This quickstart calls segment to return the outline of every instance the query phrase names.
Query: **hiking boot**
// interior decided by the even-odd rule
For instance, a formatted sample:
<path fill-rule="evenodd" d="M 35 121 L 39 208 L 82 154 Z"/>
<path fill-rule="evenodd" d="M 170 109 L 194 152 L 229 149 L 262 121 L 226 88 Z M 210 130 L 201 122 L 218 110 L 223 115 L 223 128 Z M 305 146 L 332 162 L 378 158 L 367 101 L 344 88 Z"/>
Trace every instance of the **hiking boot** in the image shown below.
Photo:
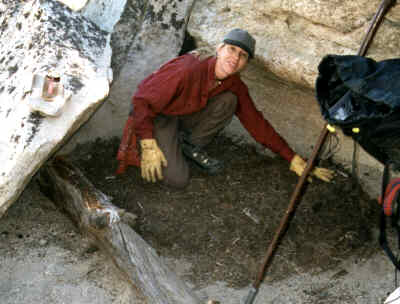
<path fill-rule="evenodd" d="M 181 141 L 182 150 L 184 155 L 190 160 L 202 171 L 211 175 L 215 175 L 222 171 L 224 167 L 222 162 L 214 158 L 211 158 L 202 148 L 191 143 L 184 136 Z"/>

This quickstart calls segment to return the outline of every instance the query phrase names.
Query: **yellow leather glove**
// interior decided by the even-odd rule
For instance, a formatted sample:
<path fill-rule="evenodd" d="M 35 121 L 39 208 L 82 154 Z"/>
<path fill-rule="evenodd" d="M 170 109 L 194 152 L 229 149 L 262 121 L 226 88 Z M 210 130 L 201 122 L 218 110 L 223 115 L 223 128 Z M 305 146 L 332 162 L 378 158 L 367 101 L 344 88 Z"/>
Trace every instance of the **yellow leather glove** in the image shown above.
<path fill-rule="evenodd" d="M 142 178 L 149 182 L 156 182 L 158 178 L 159 180 L 163 180 L 162 171 L 162 166 L 167 167 L 167 161 L 163 153 L 160 148 L 159 148 L 155 139 L 144 139 L 140 141 L 141 149 L 141 172 Z"/>
<path fill-rule="evenodd" d="M 296 154 L 293 158 L 290 164 L 290 170 L 295 172 L 298 176 L 301 176 L 307 165 L 307 162 L 302 158 L 298 155 Z M 322 180 L 326 182 L 330 182 L 334 175 L 334 171 L 324 168 L 319 167 L 315 167 L 312 171 L 311 174 Z M 309 177 L 308 180 L 310 182 L 313 180 Z"/>

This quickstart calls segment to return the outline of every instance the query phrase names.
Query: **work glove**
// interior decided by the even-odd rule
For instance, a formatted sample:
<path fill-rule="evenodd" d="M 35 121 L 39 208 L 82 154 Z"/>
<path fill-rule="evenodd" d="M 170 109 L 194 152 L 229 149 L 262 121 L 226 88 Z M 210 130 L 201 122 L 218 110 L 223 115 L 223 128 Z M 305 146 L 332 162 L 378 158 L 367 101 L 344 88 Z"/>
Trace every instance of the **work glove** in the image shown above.
<path fill-rule="evenodd" d="M 140 141 L 141 149 L 141 172 L 142 178 L 149 182 L 152 181 L 153 183 L 157 181 L 157 179 L 161 180 L 163 179 L 162 172 L 162 166 L 167 167 L 167 161 L 163 153 L 160 148 L 159 148 L 155 139 L 143 139 Z"/>
<path fill-rule="evenodd" d="M 307 163 L 303 158 L 296 154 L 293 158 L 290 164 L 290 170 L 295 172 L 298 176 L 301 176 L 307 165 Z M 324 168 L 319 167 L 315 167 L 311 172 L 310 174 L 326 182 L 330 182 L 333 177 L 334 173 L 334 171 Z M 312 182 L 311 176 L 310 178 L 309 176 L 307 181 Z"/>

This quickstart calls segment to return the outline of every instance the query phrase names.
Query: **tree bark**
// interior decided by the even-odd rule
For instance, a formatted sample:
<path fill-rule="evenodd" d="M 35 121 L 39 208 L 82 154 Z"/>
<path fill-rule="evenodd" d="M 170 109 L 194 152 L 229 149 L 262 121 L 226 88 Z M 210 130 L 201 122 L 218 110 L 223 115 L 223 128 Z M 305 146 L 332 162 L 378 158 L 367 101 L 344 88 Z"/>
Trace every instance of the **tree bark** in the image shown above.
<path fill-rule="evenodd" d="M 79 169 L 62 157 L 58 157 L 53 160 L 40 171 L 39 182 L 43 190 L 60 208 L 64 209 L 80 229 L 88 233 L 105 253 L 110 256 L 122 273 L 134 286 L 142 291 L 149 303 L 154 304 L 200 304 L 199 300 L 183 281 L 165 265 L 153 248 L 146 243 L 132 228 L 135 223 L 136 216 L 114 206 L 106 195 L 94 187 Z"/>

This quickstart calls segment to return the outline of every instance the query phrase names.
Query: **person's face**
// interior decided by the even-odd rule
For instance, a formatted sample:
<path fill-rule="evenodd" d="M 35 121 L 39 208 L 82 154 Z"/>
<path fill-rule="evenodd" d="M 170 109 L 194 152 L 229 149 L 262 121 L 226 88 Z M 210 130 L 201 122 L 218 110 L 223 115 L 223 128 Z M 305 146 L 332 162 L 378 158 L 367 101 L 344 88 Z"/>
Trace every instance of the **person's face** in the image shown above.
<path fill-rule="evenodd" d="M 215 69 L 215 74 L 218 79 L 224 79 L 232 75 L 241 71 L 246 65 L 249 59 L 249 55 L 246 51 L 239 47 L 234 45 L 226 44 L 221 44 L 217 49 L 217 59 Z"/>

